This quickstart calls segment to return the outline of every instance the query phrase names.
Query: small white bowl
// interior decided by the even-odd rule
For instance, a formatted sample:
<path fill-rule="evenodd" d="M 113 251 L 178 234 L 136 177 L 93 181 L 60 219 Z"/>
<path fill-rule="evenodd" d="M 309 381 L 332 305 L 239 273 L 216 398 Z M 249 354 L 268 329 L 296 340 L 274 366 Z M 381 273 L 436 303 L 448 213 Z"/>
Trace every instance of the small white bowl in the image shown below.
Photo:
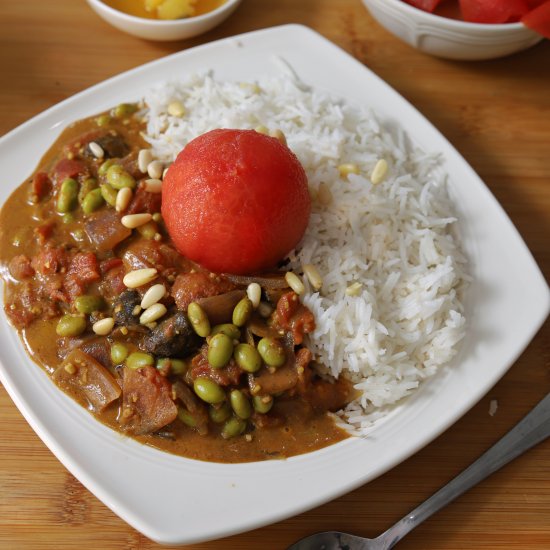
<path fill-rule="evenodd" d="M 206 14 L 174 20 L 162 20 L 148 19 L 127 14 L 110 7 L 100 0 L 86 0 L 91 8 L 102 18 L 107 22 L 118 29 L 133 35 L 150 40 L 165 41 L 179 40 L 193 37 L 206 32 L 218 25 L 233 13 L 242 0 L 228 0 L 218 8 Z"/>
<path fill-rule="evenodd" d="M 519 23 L 497 24 L 487 24 L 469 23 L 432 14 L 414 7 L 401 0 L 362 0 L 367 9 L 378 23 L 403 41 L 425 53 L 444 58 L 464 60 L 480 60 L 501 57 L 529 48 L 539 42 L 544 37 Z"/>

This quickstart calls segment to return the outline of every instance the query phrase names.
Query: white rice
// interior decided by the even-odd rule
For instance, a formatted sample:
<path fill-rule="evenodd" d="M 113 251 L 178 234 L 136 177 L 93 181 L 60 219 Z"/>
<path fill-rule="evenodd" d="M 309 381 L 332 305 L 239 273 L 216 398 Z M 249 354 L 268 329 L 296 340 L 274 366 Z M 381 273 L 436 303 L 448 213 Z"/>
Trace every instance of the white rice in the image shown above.
<path fill-rule="evenodd" d="M 371 111 L 352 106 L 323 92 L 309 89 L 291 76 L 263 78 L 251 83 L 219 82 L 210 74 L 189 76 L 180 82 L 166 83 L 154 89 L 144 98 L 147 105 L 147 138 L 158 158 L 170 163 L 189 140 L 214 128 L 255 128 L 262 125 L 270 129 L 281 129 L 307 172 L 312 196 L 316 197 L 321 181 L 329 186 L 334 200 L 326 207 L 314 198 L 310 223 L 300 246 L 290 255 L 290 267 L 300 273 L 304 263 L 314 263 L 323 277 L 323 286 L 317 293 L 307 284 L 303 301 L 315 314 L 316 328 L 307 343 L 321 367 L 335 376 L 343 373 L 354 381 L 362 396 L 345 410 L 344 416 L 356 429 L 365 430 L 380 411 L 408 395 L 455 355 L 458 343 L 464 335 L 464 318 L 460 296 L 466 277 L 464 271 L 465 261 L 454 233 L 455 217 L 446 189 L 446 177 L 436 156 L 411 148 L 404 134 L 386 130 Z M 371 185 L 369 177 L 378 159 L 385 159 L 390 167 L 383 183 Z M 185 106 L 185 115 L 181 118 L 167 115 L 167 105 L 176 100 Z M 357 164 L 360 174 L 341 178 L 337 167 L 345 163 Z M 345 289 L 356 281 L 362 285 L 357 296 L 348 296 Z"/>

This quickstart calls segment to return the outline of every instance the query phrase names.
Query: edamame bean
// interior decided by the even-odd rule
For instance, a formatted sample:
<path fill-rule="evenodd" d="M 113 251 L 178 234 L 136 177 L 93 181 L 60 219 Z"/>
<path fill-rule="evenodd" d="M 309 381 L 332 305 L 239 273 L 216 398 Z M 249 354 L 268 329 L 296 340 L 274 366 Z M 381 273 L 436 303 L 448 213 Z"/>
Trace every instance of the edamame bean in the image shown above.
<path fill-rule="evenodd" d="M 198 397 L 204 401 L 211 404 L 215 404 L 223 402 L 225 399 L 225 394 L 222 388 L 216 382 L 204 377 L 200 377 L 194 380 L 194 390 Z"/>
<path fill-rule="evenodd" d="M 211 335 L 214 335 L 220 333 L 226 334 L 228 336 L 233 340 L 239 340 L 241 335 L 239 328 L 233 324 L 229 323 L 224 323 L 226 324 L 221 324 L 217 325 L 212 328 Z"/>
<path fill-rule="evenodd" d="M 197 422 L 194 416 L 186 409 L 182 407 L 178 407 L 178 413 L 177 411 L 178 418 L 179 420 L 188 426 L 192 428 L 194 428 L 197 426 Z"/>
<path fill-rule="evenodd" d="M 243 433 L 246 427 L 246 422 L 238 417 L 231 417 L 224 425 L 221 434 L 224 439 L 229 439 L 237 436 Z"/>
<path fill-rule="evenodd" d="M 106 174 L 109 168 L 115 164 L 115 160 L 113 159 L 108 159 L 102 163 L 98 170 L 98 174 L 101 176 L 106 176 Z"/>
<path fill-rule="evenodd" d="M 71 337 L 78 336 L 84 332 L 86 328 L 86 320 L 83 316 L 77 315 L 66 314 L 60 318 L 57 324 L 56 329 L 56 333 L 61 337 Z"/>
<path fill-rule="evenodd" d="M 209 364 L 214 368 L 223 368 L 229 361 L 233 353 L 233 343 L 230 337 L 223 333 L 218 333 L 210 338 L 207 355 Z"/>
<path fill-rule="evenodd" d="M 81 295 L 76 298 L 74 302 L 75 307 L 78 312 L 88 314 L 101 310 L 105 306 L 105 302 L 101 296 L 93 295 Z"/>
<path fill-rule="evenodd" d="M 71 211 L 77 206 L 78 188 L 79 190 L 78 182 L 72 178 L 66 178 L 62 184 L 57 199 L 57 211 L 60 213 L 66 213 Z"/>
<path fill-rule="evenodd" d="M 260 413 L 264 414 L 268 412 L 273 407 L 274 399 L 270 396 L 253 396 L 253 405 L 255 410 Z"/>
<path fill-rule="evenodd" d="M 125 187 L 133 189 L 137 186 L 134 178 L 120 165 L 114 164 L 107 169 L 106 176 L 107 183 L 109 183 L 114 189 L 119 190 Z"/>
<path fill-rule="evenodd" d="M 123 118 L 128 116 L 136 112 L 138 108 L 136 104 L 128 103 L 121 103 L 115 107 L 112 111 L 113 116 L 117 118 Z"/>
<path fill-rule="evenodd" d="M 230 403 L 233 410 L 238 417 L 244 420 L 248 419 L 252 413 L 252 408 L 250 403 L 244 393 L 240 390 L 235 389 L 231 391 L 230 396 Z"/>
<path fill-rule="evenodd" d="M 101 184 L 100 188 L 102 197 L 109 205 L 114 207 L 116 203 L 117 192 L 108 184 Z"/>
<path fill-rule="evenodd" d="M 69 212 L 70 213 L 65 213 L 62 217 L 62 221 L 64 224 L 68 224 L 73 222 L 75 219 L 73 213 Z"/>
<path fill-rule="evenodd" d="M 121 364 L 125 361 L 128 356 L 128 351 L 127 347 L 123 344 L 118 342 L 116 342 L 111 345 L 111 349 L 110 353 L 113 364 L 117 365 Z"/>
<path fill-rule="evenodd" d="M 126 366 L 131 369 L 135 370 L 147 366 L 154 366 L 154 357 L 150 354 L 142 352 L 133 352 L 127 357 L 126 362 Z"/>
<path fill-rule="evenodd" d="M 85 214 L 90 214 L 101 207 L 104 204 L 104 200 L 101 189 L 97 188 L 87 193 L 82 202 L 82 209 Z"/>
<path fill-rule="evenodd" d="M 249 298 L 245 297 L 246 298 L 241 299 L 235 307 L 232 316 L 232 323 L 238 327 L 244 326 L 250 317 L 253 310 L 253 305 Z"/>
<path fill-rule="evenodd" d="M 257 348 L 259 353 L 263 360 L 268 366 L 279 367 L 285 363 L 286 357 L 285 351 L 280 342 L 273 338 L 263 337 L 258 343 Z"/>
<path fill-rule="evenodd" d="M 216 423 L 223 423 L 231 416 L 232 410 L 230 406 L 226 401 L 219 406 L 209 406 L 209 415 L 211 420 Z"/>
<path fill-rule="evenodd" d="M 103 127 L 109 125 L 111 121 L 111 117 L 107 114 L 103 114 L 96 118 L 96 123 L 99 127 Z"/>
<path fill-rule="evenodd" d="M 138 227 L 137 226 L 137 230 L 143 238 L 150 240 L 154 239 L 156 234 L 158 233 L 158 225 L 154 221 L 150 221 Z"/>
<path fill-rule="evenodd" d="M 180 375 L 187 373 L 189 364 L 185 361 L 180 359 L 168 358 L 159 358 L 156 362 L 156 368 L 161 370 L 165 368 L 168 368 L 171 374 Z"/>
<path fill-rule="evenodd" d="M 258 371 L 262 365 L 262 359 L 258 351 L 251 344 L 241 343 L 235 347 L 234 354 L 234 358 L 237 364 L 244 370 L 251 373 Z"/>
<path fill-rule="evenodd" d="M 96 178 L 91 177 L 87 177 L 81 184 L 78 196 L 78 200 L 81 205 L 85 197 L 89 192 L 98 187 Z"/>
<path fill-rule="evenodd" d="M 204 338 L 210 334 L 210 323 L 208 318 L 206 314 L 202 308 L 199 304 L 195 302 L 191 302 L 188 306 L 187 310 L 187 314 L 190 322 L 193 328 L 198 335 Z"/>

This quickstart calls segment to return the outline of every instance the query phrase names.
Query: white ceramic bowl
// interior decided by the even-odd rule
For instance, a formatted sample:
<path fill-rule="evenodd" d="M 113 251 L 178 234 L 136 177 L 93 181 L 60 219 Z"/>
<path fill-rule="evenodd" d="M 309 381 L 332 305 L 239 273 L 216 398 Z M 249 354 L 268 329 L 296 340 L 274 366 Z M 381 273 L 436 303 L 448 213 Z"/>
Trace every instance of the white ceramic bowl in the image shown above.
<path fill-rule="evenodd" d="M 86 0 L 92 9 L 107 22 L 120 30 L 139 37 L 151 40 L 164 41 L 179 40 L 193 37 L 206 32 L 223 22 L 235 10 L 242 0 L 228 0 L 215 10 L 202 15 L 174 20 L 155 20 L 130 15 L 110 7 L 100 0 Z"/>
<path fill-rule="evenodd" d="M 528 48 L 539 42 L 543 37 L 520 23 L 498 24 L 487 24 L 469 23 L 431 14 L 414 7 L 401 0 L 361 0 L 377 22 L 400 39 L 423 52 L 445 58 L 465 60 L 477 60 L 490 59 L 505 56 Z"/>

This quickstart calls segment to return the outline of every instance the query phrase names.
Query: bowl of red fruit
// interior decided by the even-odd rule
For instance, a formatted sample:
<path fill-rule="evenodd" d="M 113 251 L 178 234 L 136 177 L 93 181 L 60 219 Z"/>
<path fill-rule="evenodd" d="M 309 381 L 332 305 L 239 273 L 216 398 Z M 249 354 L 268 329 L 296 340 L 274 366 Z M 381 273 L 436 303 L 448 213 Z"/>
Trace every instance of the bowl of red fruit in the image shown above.
<path fill-rule="evenodd" d="M 498 58 L 524 50 L 536 44 L 545 37 L 550 39 L 550 0 L 363 0 L 364 5 L 378 23 L 403 41 L 425 53 L 445 58 L 464 60 L 480 60 Z"/>

